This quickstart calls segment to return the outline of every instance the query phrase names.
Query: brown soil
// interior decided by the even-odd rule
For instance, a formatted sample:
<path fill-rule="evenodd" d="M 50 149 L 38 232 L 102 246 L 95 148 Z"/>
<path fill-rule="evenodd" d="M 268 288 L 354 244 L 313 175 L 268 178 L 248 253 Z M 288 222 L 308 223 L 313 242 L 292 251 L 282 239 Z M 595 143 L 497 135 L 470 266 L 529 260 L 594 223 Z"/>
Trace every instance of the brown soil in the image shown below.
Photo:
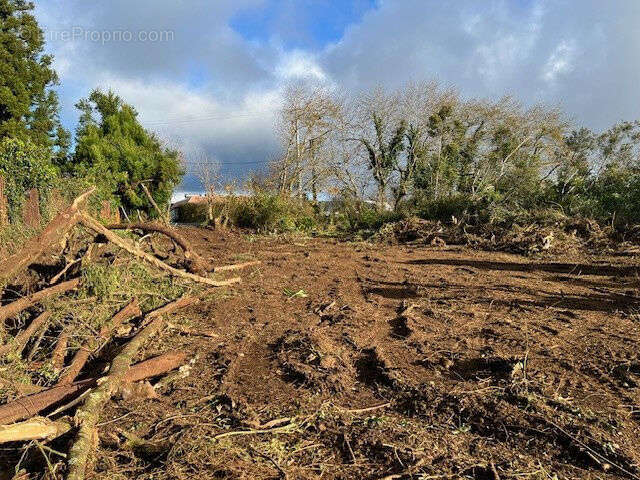
<path fill-rule="evenodd" d="M 423 479 L 458 478 L 481 479 L 532 478 L 537 479 L 640 478 L 640 265 L 628 257 L 557 257 L 540 260 L 455 247 L 417 247 L 341 242 L 330 239 L 255 238 L 191 228 L 180 231 L 203 258 L 217 265 L 259 259 L 263 264 L 243 272 L 243 285 L 214 293 L 189 311 L 147 349 L 144 358 L 169 350 L 184 351 L 196 358 L 190 375 L 161 390 L 160 397 L 142 400 L 116 400 L 103 414 L 95 478 L 264 479 Z M 64 451 L 68 436 L 52 446 Z"/>

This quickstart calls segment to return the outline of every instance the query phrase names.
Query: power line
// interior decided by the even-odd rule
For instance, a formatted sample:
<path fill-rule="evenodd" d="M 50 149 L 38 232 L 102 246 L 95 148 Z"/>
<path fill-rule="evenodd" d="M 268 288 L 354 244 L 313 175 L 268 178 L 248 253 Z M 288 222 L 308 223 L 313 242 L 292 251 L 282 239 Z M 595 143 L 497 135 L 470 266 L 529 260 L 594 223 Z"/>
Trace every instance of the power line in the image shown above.
<path fill-rule="evenodd" d="M 246 118 L 255 118 L 272 114 L 270 112 L 265 111 L 261 112 L 243 114 L 219 116 L 196 117 L 183 119 L 143 122 L 147 126 L 159 126 L 177 124 L 183 124 L 203 122 L 237 119 Z"/>

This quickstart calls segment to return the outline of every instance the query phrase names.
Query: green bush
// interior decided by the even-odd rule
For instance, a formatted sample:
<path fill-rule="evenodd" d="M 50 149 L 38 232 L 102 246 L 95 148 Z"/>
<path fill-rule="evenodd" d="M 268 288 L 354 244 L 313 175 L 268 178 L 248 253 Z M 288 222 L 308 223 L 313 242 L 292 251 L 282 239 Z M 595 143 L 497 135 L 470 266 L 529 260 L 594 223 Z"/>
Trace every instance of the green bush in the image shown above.
<path fill-rule="evenodd" d="M 5 194 L 8 198 L 9 208 L 9 217 L 12 222 L 19 221 L 26 192 L 33 188 L 38 188 L 41 199 L 41 206 L 47 205 L 46 200 L 58 177 L 58 171 L 52 162 L 50 150 L 45 147 L 39 147 L 29 141 L 5 138 L 0 143 L 0 175 L 5 179 Z"/>
<path fill-rule="evenodd" d="M 435 200 L 431 199 L 417 199 L 414 206 L 414 213 L 419 217 L 426 220 L 450 221 L 452 217 L 461 218 L 466 214 L 474 214 L 480 209 L 480 205 L 474 202 L 466 195 L 457 195 Z"/>
<path fill-rule="evenodd" d="M 318 227 L 317 215 L 310 203 L 306 200 L 290 198 L 285 196 L 265 193 L 258 193 L 249 197 L 229 197 L 230 204 L 228 210 L 229 220 L 233 225 L 262 232 L 272 232 L 311 231 Z"/>

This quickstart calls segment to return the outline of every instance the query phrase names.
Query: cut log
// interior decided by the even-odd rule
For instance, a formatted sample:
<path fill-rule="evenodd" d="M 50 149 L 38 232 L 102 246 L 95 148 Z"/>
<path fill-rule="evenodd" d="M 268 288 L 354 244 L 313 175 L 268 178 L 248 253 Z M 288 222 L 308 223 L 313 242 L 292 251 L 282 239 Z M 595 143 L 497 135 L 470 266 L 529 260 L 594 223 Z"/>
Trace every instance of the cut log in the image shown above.
<path fill-rule="evenodd" d="M 133 359 L 148 340 L 162 330 L 166 323 L 166 314 L 180 307 L 170 304 L 150 314 L 152 321 L 145 327 L 124 347 L 122 351 L 113 361 L 109 373 L 102 383 L 87 396 L 83 406 L 79 408 L 76 414 L 76 420 L 79 425 L 79 430 L 75 441 L 69 452 L 69 469 L 67 480 L 83 480 L 87 472 L 87 467 L 94 448 L 93 440 L 100 415 L 105 405 L 126 380 L 126 376 Z M 187 297 L 173 303 L 179 304 L 193 300 Z"/>
<path fill-rule="evenodd" d="M 49 312 L 44 312 L 32 321 L 29 326 L 15 337 L 14 339 L 4 346 L 0 347 L 0 356 L 3 356 L 21 352 L 32 336 L 38 332 L 47 323 L 51 316 Z"/>
<path fill-rule="evenodd" d="M 17 399 L 0 407 L 0 425 L 4 425 L 33 417 L 42 411 L 52 406 L 75 397 L 95 385 L 97 379 L 89 379 L 69 385 L 58 386 L 38 393 Z"/>
<path fill-rule="evenodd" d="M 50 389 L 17 399 L 4 405 L 0 406 L 0 425 L 4 425 L 30 418 L 55 405 L 72 400 L 98 384 L 98 378 L 93 378 L 72 383 L 71 385 L 59 385 Z M 187 355 L 182 352 L 176 352 L 155 357 L 132 366 L 124 376 L 123 383 L 133 383 L 158 376 L 182 366 L 186 361 Z"/>
<path fill-rule="evenodd" d="M 72 426 L 68 421 L 51 421 L 45 418 L 36 417 L 23 422 L 10 425 L 0 426 L 0 444 L 11 442 L 16 442 L 36 440 L 44 440 L 48 441 L 59 437 L 71 430 Z"/>
<path fill-rule="evenodd" d="M 92 353 L 103 343 L 108 341 L 116 329 L 125 322 L 142 314 L 138 304 L 138 301 L 135 297 L 126 307 L 119 312 L 108 322 L 102 327 L 97 337 L 90 337 L 85 344 L 81 346 L 75 354 L 70 366 L 67 371 L 63 374 L 58 383 L 60 385 L 66 385 L 74 382 Z"/>
<path fill-rule="evenodd" d="M 80 283 L 80 277 L 48 288 L 24 297 L 4 306 L 0 307 L 0 324 L 10 318 L 18 314 L 24 310 L 50 297 L 62 294 L 72 290 L 78 287 Z"/>
<path fill-rule="evenodd" d="M 98 233 L 103 235 L 111 242 L 130 253 L 146 261 L 156 267 L 169 273 L 174 276 L 184 278 L 192 281 L 209 285 L 209 286 L 218 287 L 233 285 L 241 282 L 241 278 L 233 278 L 228 280 L 218 281 L 214 280 L 177 269 L 159 260 L 152 255 L 144 251 L 128 240 L 121 237 L 105 227 L 87 214 L 81 214 L 80 219 L 81 223 L 86 227 Z"/>
<path fill-rule="evenodd" d="M 204 274 L 208 271 L 206 261 L 193 250 L 187 240 L 183 237 L 174 229 L 168 226 L 153 222 L 151 223 L 141 223 L 119 224 L 110 225 L 107 228 L 111 230 L 139 230 L 146 233 L 160 233 L 172 239 L 184 252 L 185 258 L 187 262 L 188 271 L 195 274 Z"/>
<path fill-rule="evenodd" d="M 70 207 L 59 214 L 48 224 L 41 234 L 28 241 L 25 246 L 20 251 L 0 262 L 0 284 L 3 284 L 14 277 L 18 272 L 27 267 L 34 262 L 49 248 L 59 243 L 78 222 L 80 209 L 95 190 L 95 187 L 76 198 Z"/>

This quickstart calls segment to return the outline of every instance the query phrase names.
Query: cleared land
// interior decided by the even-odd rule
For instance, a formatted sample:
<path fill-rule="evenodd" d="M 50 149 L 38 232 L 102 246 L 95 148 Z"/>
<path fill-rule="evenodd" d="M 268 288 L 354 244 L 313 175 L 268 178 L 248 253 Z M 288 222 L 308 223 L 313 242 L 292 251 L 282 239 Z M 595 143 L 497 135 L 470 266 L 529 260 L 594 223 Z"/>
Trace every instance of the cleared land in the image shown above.
<path fill-rule="evenodd" d="M 263 264 L 244 271 L 242 286 L 208 293 L 203 301 L 171 319 L 170 329 L 147 345 L 141 359 L 172 350 L 185 352 L 195 360 L 189 376 L 176 380 L 155 399 L 117 399 L 103 413 L 100 420 L 100 443 L 94 478 L 399 479 L 463 478 L 480 479 L 531 478 L 640 478 L 640 265 L 631 257 L 558 257 L 533 260 L 514 255 L 482 252 L 457 247 L 391 246 L 320 239 L 248 237 L 193 228 L 180 229 L 200 256 L 221 265 L 258 259 Z M 69 435 L 49 444 L 53 449 L 66 451 Z M 18 448 L 3 452 L 7 464 L 21 454 Z"/>

